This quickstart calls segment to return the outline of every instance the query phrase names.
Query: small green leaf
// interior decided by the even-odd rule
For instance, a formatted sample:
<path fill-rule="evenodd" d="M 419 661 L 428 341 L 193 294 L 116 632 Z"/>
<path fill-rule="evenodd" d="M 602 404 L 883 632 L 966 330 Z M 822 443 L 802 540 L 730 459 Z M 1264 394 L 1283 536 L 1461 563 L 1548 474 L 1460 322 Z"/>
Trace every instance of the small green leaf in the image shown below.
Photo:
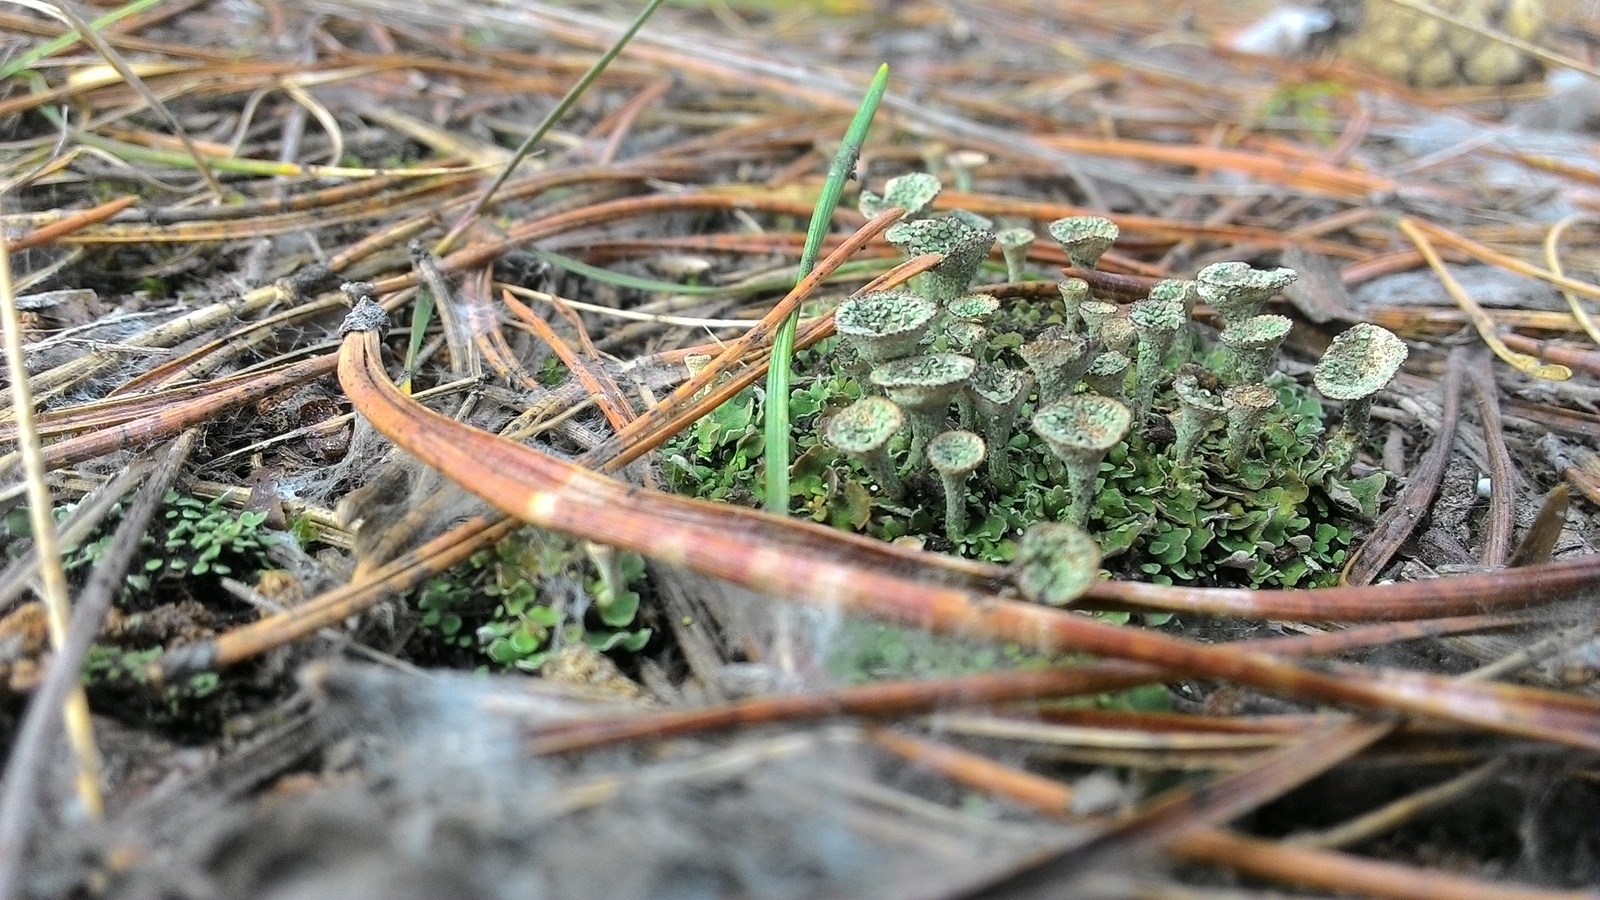
<path fill-rule="evenodd" d="M 601 620 L 607 625 L 620 628 L 632 624 L 640 604 L 640 598 L 637 592 L 625 591 L 619 597 L 615 598 L 609 604 L 598 605 Z"/>

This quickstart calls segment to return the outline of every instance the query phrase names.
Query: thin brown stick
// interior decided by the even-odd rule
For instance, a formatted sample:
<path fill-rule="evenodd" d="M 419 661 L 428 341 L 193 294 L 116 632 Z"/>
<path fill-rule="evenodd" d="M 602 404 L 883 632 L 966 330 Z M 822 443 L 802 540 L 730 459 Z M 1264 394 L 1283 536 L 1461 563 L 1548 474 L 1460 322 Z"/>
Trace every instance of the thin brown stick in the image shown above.
<path fill-rule="evenodd" d="M 45 477 L 49 463 L 34 426 L 33 402 L 21 341 L 21 325 L 12 283 L 9 248 L 0 231 L 0 329 L 17 426 L 18 452 L 10 456 L 19 457 L 28 501 L 29 521 L 41 566 L 40 595 L 45 607 L 50 646 L 59 654 L 69 638 L 70 599 L 52 512 L 54 501 Z M 95 820 L 104 813 L 100 784 L 100 758 L 95 742 L 86 695 L 76 679 L 60 695 L 74 766 L 74 787 L 85 814 Z M 0 858 L 21 854 L 22 847 L 0 847 Z"/>
<path fill-rule="evenodd" d="M 70 234 L 89 225 L 108 219 L 140 201 L 137 196 L 127 195 L 63 218 L 53 224 L 39 228 L 22 236 L 10 244 L 11 253 L 45 245 L 64 235 Z"/>
<path fill-rule="evenodd" d="M 1193 862 L 1227 866 L 1274 882 L 1396 900 L 1597 900 L 1594 892 L 1556 892 L 1379 862 L 1341 853 L 1293 846 L 1216 829 L 1201 829 L 1177 838 L 1169 848 L 1174 854 Z M 973 788 L 999 794 L 1042 813 L 1073 823 L 1091 821 L 1072 815 L 1072 787 L 1004 764 L 972 752 L 882 728 L 872 731 L 872 741 L 899 756 Z"/>
<path fill-rule="evenodd" d="M 202 396 L 146 416 L 52 444 L 43 451 L 47 467 L 59 467 L 98 457 L 117 449 L 141 447 L 152 442 L 168 438 L 208 420 L 220 412 L 268 394 L 327 374 L 337 367 L 337 355 L 324 354 L 243 380 L 207 396 Z M 17 464 L 15 453 L 0 457 L 0 478 L 11 477 Z"/>
<path fill-rule="evenodd" d="M 1485 524 L 1485 535 L 1480 560 L 1485 567 L 1496 568 L 1504 565 L 1511 551 L 1516 497 L 1516 472 L 1506 445 L 1498 398 L 1499 388 L 1490 370 L 1487 357 L 1480 354 L 1468 367 L 1467 371 L 1475 393 L 1490 465 L 1490 493 L 1488 515 Z"/>

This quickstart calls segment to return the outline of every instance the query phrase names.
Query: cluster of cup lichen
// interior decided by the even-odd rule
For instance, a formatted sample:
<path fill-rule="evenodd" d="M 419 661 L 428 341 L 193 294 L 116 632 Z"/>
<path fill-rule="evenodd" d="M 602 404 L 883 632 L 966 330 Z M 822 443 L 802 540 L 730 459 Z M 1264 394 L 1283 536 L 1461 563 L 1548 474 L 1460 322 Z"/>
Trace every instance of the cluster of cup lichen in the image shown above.
<path fill-rule="evenodd" d="M 939 184 L 920 173 L 889 181 L 884 197 L 863 193 L 864 213 L 896 204 L 910 213 L 885 236 L 907 255 L 937 252 L 945 258 L 909 289 L 867 294 L 841 302 L 834 316 L 840 340 L 800 361 L 814 371 L 800 380 L 790 405 L 799 447 L 793 481 L 793 511 L 889 539 L 912 536 L 972 557 L 1011 562 L 1019 535 L 1039 522 L 1067 522 L 1088 528 L 1113 572 L 1160 582 L 1296 586 L 1328 582 L 1344 559 L 1354 517 L 1371 516 L 1384 481 L 1381 473 L 1350 481 L 1346 473 L 1364 437 L 1367 409 L 1406 355 L 1403 343 L 1382 329 L 1362 324 L 1339 336 L 1314 374 L 1319 393 L 1345 403 L 1342 425 L 1325 437 L 1321 401 L 1271 366 L 1291 322 L 1262 312 L 1268 299 L 1296 278 L 1293 271 L 1222 262 L 1202 269 L 1195 280 L 1159 281 L 1145 298 L 1124 306 L 1096 297 L 1086 280 L 1068 277 L 1050 301 L 1004 305 L 970 286 L 998 242 L 1011 280 L 1020 280 L 1031 230 L 1002 228 L 968 212 L 931 213 Z M 681 491 L 734 502 L 759 499 L 759 394 L 751 391 L 725 405 L 667 447 L 667 475 Z M 1116 225 L 1101 217 L 1052 221 L 1049 232 L 1079 269 L 1092 269 L 1118 236 Z M 1201 300 L 1221 318 L 1221 330 L 1200 327 L 1192 315 Z"/>

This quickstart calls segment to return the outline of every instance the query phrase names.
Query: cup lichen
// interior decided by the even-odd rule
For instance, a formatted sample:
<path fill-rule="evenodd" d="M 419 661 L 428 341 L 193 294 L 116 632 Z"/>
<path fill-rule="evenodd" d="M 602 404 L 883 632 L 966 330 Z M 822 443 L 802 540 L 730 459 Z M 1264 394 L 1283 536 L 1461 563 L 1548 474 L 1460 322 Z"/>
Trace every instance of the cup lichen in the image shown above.
<path fill-rule="evenodd" d="M 917 352 L 919 345 L 934 323 L 939 308 L 932 302 L 910 291 L 883 291 L 863 294 L 841 302 L 835 313 L 835 328 L 847 345 L 851 346 L 864 361 L 875 366 Z"/>
<path fill-rule="evenodd" d="M 950 301 L 946 306 L 947 313 L 954 319 L 982 324 L 988 321 L 999 308 L 999 300 L 991 294 L 978 292 L 965 294 Z"/>
<path fill-rule="evenodd" d="M 1086 279 L 1059 280 L 1062 305 L 1011 298 L 1002 306 L 983 288 L 921 282 L 914 291 L 937 310 L 920 342 L 894 350 L 904 356 L 879 362 L 868 377 L 838 365 L 795 390 L 790 402 L 802 430 L 810 415 L 837 429 L 828 412 L 866 389 L 890 396 L 873 400 L 899 409 L 901 433 L 911 432 L 911 456 L 961 477 L 945 453 L 946 431 L 959 427 L 985 443 L 986 460 L 938 499 L 929 476 L 889 481 L 907 470 L 900 438 L 892 443 L 902 464 L 869 493 L 840 451 L 816 443 L 850 444 L 811 428 L 797 436 L 806 451 L 793 466 L 793 512 L 890 540 L 939 532 L 940 501 L 967 494 L 961 510 L 942 509 L 956 553 L 1004 563 L 1030 552 L 1018 547 L 1037 522 L 1068 521 L 1094 525 L 1094 541 L 1118 575 L 1167 583 L 1247 583 L 1253 586 L 1297 587 L 1333 579 L 1353 538 L 1352 526 L 1376 500 L 1363 479 L 1347 484 L 1329 462 L 1346 466 L 1360 438 L 1323 437 L 1323 405 L 1313 391 L 1270 371 L 1272 351 L 1251 341 L 1253 329 L 1269 324 L 1266 344 L 1280 337 L 1288 321 L 1271 315 L 1243 323 L 1225 301 L 1217 304 L 1236 320 L 1224 341 L 1209 329 L 1189 327 L 1201 282 L 1173 279 L 1155 284 L 1147 298 L 1125 307 L 1094 298 Z M 754 391 L 718 410 L 666 455 L 668 475 L 715 499 L 760 497 L 759 482 L 747 461 L 764 446 L 749 413 L 763 398 Z M 894 234 L 965 236 L 976 228 L 965 216 L 945 211 Z M 1212 296 L 1232 280 L 1264 281 L 1257 294 L 1274 289 L 1284 276 L 1242 266 L 1206 272 Z M 1343 433 L 1364 422 L 1367 410 L 1348 399 Z M 952 370 L 931 381 L 907 373 L 918 368 Z M 1017 418 L 1030 414 L 1036 434 L 1015 434 Z M 1134 432 L 1131 406 L 1140 408 L 1149 430 Z M 1134 397 L 1137 363 L 1143 362 L 1142 402 Z M 1068 366 L 1060 366 L 1062 349 L 1085 351 Z M 1033 370 L 1047 383 L 1032 404 Z M 950 400 L 961 404 L 960 426 L 951 423 Z M 822 347 L 804 358 L 835 359 Z M 901 240 L 908 253 L 931 249 Z M 1342 399 L 1337 389 L 1321 384 L 1331 399 Z"/>
<path fill-rule="evenodd" d="M 1096 346 L 1082 335 L 1053 331 L 1044 334 L 1018 348 L 1018 352 L 1036 379 L 1041 404 L 1048 404 L 1073 392 L 1085 372 L 1093 362 Z"/>
<path fill-rule="evenodd" d="M 979 369 L 969 381 L 967 391 L 975 422 L 963 424 L 970 428 L 974 423 L 981 429 L 988 448 L 988 478 L 998 486 L 1007 487 L 1013 482 L 1013 476 L 1008 464 L 1008 449 L 1018 415 L 1031 387 L 1031 379 L 1025 374 L 1008 369 L 985 366 Z"/>
<path fill-rule="evenodd" d="M 1083 379 L 1089 390 L 1097 394 L 1119 400 L 1124 400 L 1126 391 L 1126 376 L 1133 362 L 1122 352 L 1115 350 L 1106 350 L 1098 355 L 1085 373 Z"/>
<path fill-rule="evenodd" d="M 1292 327 L 1292 320 L 1282 315 L 1256 315 L 1227 326 L 1220 334 L 1218 340 L 1229 352 L 1231 361 L 1226 368 L 1226 377 L 1231 384 L 1253 383 L 1261 380 L 1265 375 L 1275 354 Z"/>
<path fill-rule="evenodd" d="M 1096 216 L 1060 218 L 1049 223 L 1048 232 L 1065 250 L 1073 266 L 1084 269 L 1093 269 L 1103 254 L 1114 244 L 1120 233 L 1118 226 L 1107 218 Z"/>
<path fill-rule="evenodd" d="M 832 418 L 825 429 L 825 437 L 831 445 L 859 462 L 888 498 L 899 500 L 904 494 L 904 487 L 888 454 L 888 441 L 903 429 L 906 420 L 899 406 L 885 396 L 869 395 L 853 403 Z"/>
<path fill-rule="evenodd" d="M 1117 304 L 1098 300 L 1086 300 L 1078 306 L 1078 313 L 1084 324 L 1084 333 L 1091 339 L 1098 340 L 1104 323 L 1116 317 L 1119 309 Z"/>
<path fill-rule="evenodd" d="M 1298 276 L 1294 270 L 1282 267 L 1267 270 L 1257 269 L 1244 262 L 1220 262 L 1204 267 L 1196 276 L 1198 295 L 1230 325 L 1258 314 L 1269 299 L 1295 281 Z"/>
<path fill-rule="evenodd" d="M 995 239 L 993 232 L 970 224 L 954 216 L 897 222 L 885 232 L 885 239 L 909 256 L 931 253 L 943 254 L 944 259 L 923 274 L 929 298 L 941 304 L 966 293 Z"/>
<path fill-rule="evenodd" d="M 1226 411 L 1222 400 L 1210 391 L 1202 387 L 1194 374 L 1181 374 L 1173 381 L 1173 389 L 1178 401 L 1174 425 L 1176 433 L 1172 453 L 1174 461 L 1180 466 L 1188 467 L 1192 461 L 1194 448 L 1209 429 Z"/>
<path fill-rule="evenodd" d="M 1069 500 L 1064 520 L 1080 526 L 1086 522 L 1100 464 L 1107 452 L 1127 435 L 1132 423 L 1132 412 L 1121 402 L 1095 394 L 1078 394 L 1041 408 L 1032 418 L 1033 429 L 1065 467 Z"/>
<path fill-rule="evenodd" d="M 1099 327 L 1098 334 L 1102 348 L 1126 355 L 1132 350 L 1137 340 L 1137 330 L 1128 318 L 1121 316 L 1114 316 L 1104 320 Z"/>
<path fill-rule="evenodd" d="M 871 371 L 869 379 L 903 409 L 910 423 L 912 437 L 908 461 L 913 468 L 922 465 L 926 445 L 933 435 L 945 430 L 949 405 L 975 371 L 976 363 L 971 357 L 947 352 L 903 358 L 886 363 Z"/>
<path fill-rule="evenodd" d="M 1325 458 L 1331 473 L 1339 477 L 1347 470 L 1364 438 L 1371 407 L 1377 395 L 1392 379 L 1409 354 L 1405 343 L 1385 328 L 1367 323 L 1360 323 L 1336 336 L 1313 371 L 1313 384 L 1326 398 L 1345 402 L 1342 423 L 1326 443 Z"/>
<path fill-rule="evenodd" d="M 996 241 L 1000 248 L 1006 265 L 1008 283 L 1021 281 L 1028 248 L 1035 240 L 1036 236 L 1032 230 L 1025 227 L 1004 228 L 996 233 Z"/>
<path fill-rule="evenodd" d="M 929 441 L 926 451 L 929 463 L 939 476 L 945 499 L 945 535 L 953 542 L 960 540 L 966 530 L 966 481 L 968 476 L 983 463 L 986 448 L 983 439 L 971 431 L 955 430 L 942 432 Z"/>
<path fill-rule="evenodd" d="M 1180 331 L 1187 325 L 1188 320 L 1179 302 L 1146 299 L 1133 303 L 1130 309 L 1129 318 L 1138 335 L 1135 363 L 1136 389 L 1133 408 L 1136 419 L 1142 421 L 1147 414 L 1163 373 L 1166 356 Z"/>
<path fill-rule="evenodd" d="M 945 308 L 949 321 L 945 331 L 950 349 L 977 359 L 985 356 L 988 333 L 986 323 L 993 318 L 999 307 L 999 300 L 989 293 L 969 293 L 951 300 Z"/>
<path fill-rule="evenodd" d="M 944 161 L 951 171 L 958 191 L 965 193 L 972 192 L 976 170 L 990 162 L 989 154 L 973 149 L 957 149 L 946 154 Z"/>
<path fill-rule="evenodd" d="M 870 219 L 891 207 L 900 207 L 906 211 L 905 219 L 921 218 L 927 214 L 933 201 L 943 189 L 937 177 L 927 173 L 910 173 L 887 180 L 883 196 L 865 190 L 861 192 L 858 209 Z"/>
<path fill-rule="evenodd" d="M 1066 278 L 1058 283 L 1058 290 L 1063 303 L 1064 312 L 1063 321 L 1066 328 L 1076 331 L 1081 320 L 1080 310 L 1082 305 L 1092 299 L 1088 282 L 1079 278 Z"/>
<path fill-rule="evenodd" d="M 1032 601 L 1052 606 L 1067 606 L 1083 595 L 1100 576 L 1101 549 L 1088 532 L 1073 523 L 1036 523 L 1026 530 L 1018 544 L 1016 556 L 1011 566 L 1012 578 L 1023 596 Z"/>
<path fill-rule="evenodd" d="M 967 398 L 972 411 L 972 421 L 962 423 L 966 428 L 976 427 L 983 432 L 983 439 L 989 446 L 988 479 L 1000 487 L 1009 487 L 1013 479 L 1008 457 L 1012 434 L 1017 428 L 1017 417 L 1033 386 L 1033 380 L 1024 373 L 985 365 L 977 370 L 967 384 Z"/>
<path fill-rule="evenodd" d="M 1196 282 L 1187 280 L 1167 279 L 1158 282 L 1152 286 L 1148 294 L 1148 299 L 1160 301 L 1174 301 L 1182 304 L 1186 318 L 1192 315 L 1199 298 Z"/>
<path fill-rule="evenodd" d="M 1251 383 L 1234 386 L 1224 391 L 1222 396 L 1226 419 L 1226 428 L 1224 464 L 1231 468 L 1235 467 L 1241 462 L 1255 438 L 1261 421 L 1278 403 L 1277 393 L 1263 383 Z"/>

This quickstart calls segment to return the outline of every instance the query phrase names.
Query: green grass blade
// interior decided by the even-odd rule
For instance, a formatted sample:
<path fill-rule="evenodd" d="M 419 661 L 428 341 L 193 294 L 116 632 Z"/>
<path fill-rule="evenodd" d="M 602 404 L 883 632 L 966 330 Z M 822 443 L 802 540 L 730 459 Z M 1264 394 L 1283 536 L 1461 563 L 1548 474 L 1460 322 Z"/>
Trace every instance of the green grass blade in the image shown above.
<path fill-rule="evenodd" d="M 797 309 L 781 326 L 774 338 L 766 389 L 766 401 L 764 410 L 766 510 L 782 515 L 787 515 L 790 495 L 789 469 L 790 383 L 794 339 L 798 314 Z M 797 277 L 803 279 L 815 265 L 845 183 L 852 174 L 871 122 L 886 87 L 889 70 L 885 63 L 880 68 L 868 89 L 845 136 L 842 146 L 834 159 L 813 213 Z"/>
<path fill-rule="evenodd" d="M 563 254 L 537 247 L 528 247 L 528 252 L 542 260 L 563 270 L 614 286 L 644 291 L 701 296 L 714 296 L 735 293 L 726 287 L 684 284 L 636 276 L 593 265 Z"/>
<path fill-rule="evenodd" d="M 431 324 L 435 305 L 432 290 L 424 289 L 419 291 L 413 303 L 413 310 L 410 334 L 403 372 L 404 376 L 398 388 L 408 395 L 412 392 L 412 381 L 419 365 L 419 359 L 427 331 Z"/>

